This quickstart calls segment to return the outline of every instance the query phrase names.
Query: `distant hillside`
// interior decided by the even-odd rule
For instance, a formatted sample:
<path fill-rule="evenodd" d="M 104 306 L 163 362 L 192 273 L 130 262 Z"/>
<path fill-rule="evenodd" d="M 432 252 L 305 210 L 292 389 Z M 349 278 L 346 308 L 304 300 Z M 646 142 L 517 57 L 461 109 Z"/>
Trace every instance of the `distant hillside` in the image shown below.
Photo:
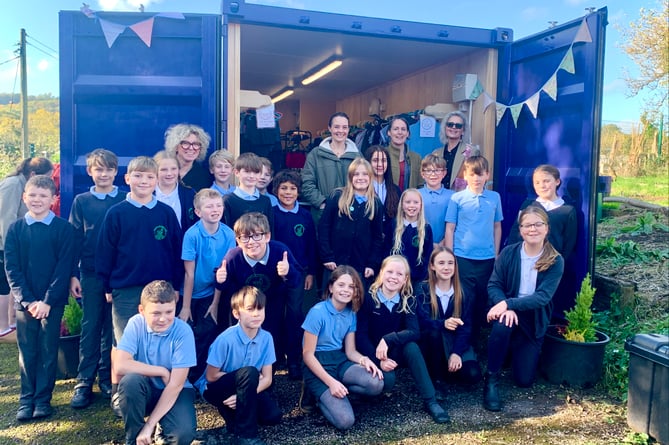
<path fill-rule="evenodd" d="M 50 94 L 41 94 L 43 95 L 32 96 L 28 95 L 28 104 L 29 114 L 39 109 L 43 109 L 50 112 L 55 112 L 59 111 L 59 101 L 58 97 L 55 97 Z M 0 105 L 13 105 L 11 107 L 12 112 L 15 111 L 20 114 L 20 94 L 14 94 L 13 96 L 9 93 L 0 93 Z M 3 107 L 4 111 L 8 109 L 7 107 Z"/>

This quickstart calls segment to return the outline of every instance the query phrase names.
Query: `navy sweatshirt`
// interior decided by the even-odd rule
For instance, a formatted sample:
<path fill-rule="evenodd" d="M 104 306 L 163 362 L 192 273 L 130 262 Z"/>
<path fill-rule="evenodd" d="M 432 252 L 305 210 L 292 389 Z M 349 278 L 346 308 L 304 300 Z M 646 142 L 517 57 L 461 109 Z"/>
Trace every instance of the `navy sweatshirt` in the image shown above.
<path fill-rule="evenodd" d="M 287 245 L 301 267 L 303 273 L 313 275 L 316 273 L 317 261 L 317 248 L 316 231 L 312 216 L 304 207 L 299 207 L 297 214 L 280 210 L 278 206 L 273 207 L 274 215 L 274 230 L 272 233 L 272 238 Z"/>

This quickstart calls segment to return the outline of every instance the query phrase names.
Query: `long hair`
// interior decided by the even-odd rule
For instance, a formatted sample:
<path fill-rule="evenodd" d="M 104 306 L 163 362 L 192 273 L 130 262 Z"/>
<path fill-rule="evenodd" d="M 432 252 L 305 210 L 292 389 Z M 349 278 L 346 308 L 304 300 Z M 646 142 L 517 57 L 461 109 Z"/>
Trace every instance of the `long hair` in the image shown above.
<path fill-rule="evenodd" d="M 388 264 L 395 262 L 401 263 L 405 270 L 406 274 L 406 280 L 400 291 L 400 304 L 398 312 L 411 313 L 409 300 L 414 298 L 413 292 L 413 288 L 411 283 L 410 268 L 406 258 L 400 255 L 392 255 L 385 258 L 382 263 L 378 274 L 375 280 L 371 285 L 369 289 L 369 293 L 375 304 L 376 309 L 380 307 L 381 303 L 376 293 L 382 288 L 383 282 L 383 273 Z"/>
<path fill-rule="evenodd" d="M 416 195 L 420 202 L 420 208 L 418 214 L 417 224 L 418 238 L 418 251 L 417 264 L 422 264 L 422 260 L 425 240 L 425 230 L 426 224 L 422 196 L 417 189 L 409 188 L 402 193 L 397 211 L 396 221 L 396 225 L 391 253 L 395 255 L 401 255 L 404 248 L 402 241 L 402 236 L 405 230 L 403 204 L 405 198 L 407 194 L 412 193 Z"/>
<path fill-rule="evenodd" d="M 458 111 L 454 111 L 447 114 L 441 121 L 440 125 L 439 138 L 442 143 L 447 144 L 448 142 L 448 138 L 446 133 L 447 123 L 451 117 L 456 116 L 462 119 L 463 125 L 463 131 L 461 136 L 461 140 L 467 140 L 466 136 L 469 130 L 466 116 L 462 112 Z"/>
<path fill-rule="evenodd" d="M 533 214 L 539 217 L 546 225 L 548 230 L 543 243 L 543 250 L 535 265 L 535 269 L 539 272 L 543 272 L 550 268 L 555 263 L 556 259 L 560 255 L 547 238 L 550 231 L 550 227 L 548 215 L 544 209 L 538 206 L 530 205 L 521 211 L 518 218 L 518 223 L 520 227 L 525 216 Z"/>
<path fill-rule="evenodd" d="M 352 183 L 353 177 L 356 170 L 359 166 L 364 166 L 369 177 L 369 184 L 364 196 L 368 199 L 365 205 L 365 212 L 369 220 L 373 220 L 376 210 L 375 197 L 376 197 L 372 182 L 373 174 L 371 165 L 368 161 L 361 157 L 356 157 L 349 166 L 348 171 L 348 179 L 346 185 L 342 188 L 342 193 L 338 201 L 338 216 L 346 215 L 350 219 L 352 219 L 350 207 L 351 207 L 355 198 L 355 194 Z"/>
<path fill-rule="evenodd" d="M 326 300 L 331 297 L 330 288 L 342 275 L 350 275 L 352 279 L 355 290 L 351 303 L 349 303 L 353 312 L 357 312 L 362 305 L 364 297 L 364 289 L 359 275 L 355 269 L 348 265 L 338 265 L 332 272 L 328 281 L 324 286 L 322 299 Z"/>
<path fill-rule="evenodd" d="M 450 248 L 439 245 L 440 246 L 435 247 L 429 259 L 428 280 L 430 295 L 430 302 L 432 319 L 437 319 L 439 312 L 439 304 L 436 292 L 436 288 L 438 280 L 434 264 L 438 255 L 445 252 L 452 256 L 454 263 L 454 273 L 451 282 L 454 292 L 453 296 L 454 306 L 453 317 L 457 318 L 461 318 L 463 294 L 459 278 L 459 271 L 457 261 L 454 252 Z"/>
<path fill-rule="evenodd" d="M 53 170 L 53 165 L 50 160 L 42 157 L 32 157 L 24 159 L 21 163 L 20 162 L 14 171 L 7 175 L 7 177 L 23 175 L 27 180 L 32 175 L 45 175 Z"/>
<path fill-rule="evenodd" d="M 386 185 L 386 196 L 384 204 L 384 210 L 387 217 L 393 219 L 396 215 L 397 209 L 399 204 L 400 196 L 397 188 L 393 186 L 394 184 L 391 165 L 392 161 L 388 151 L 386 147 L 379 145 L 373 145 L 368 148 L 365 153 L 365 159 L 371 164 L 372 157 L 376 152 L 381 153 L 386 159 L 386 169 L 384 173 L 384 182 Z"/>
<path fill-rule="evenodd" d="M 540 172 L 548 174 L 556 180 L 557 184 L 556 189 L 556 194 L 562 182 L 560 176 L 560 172 L 555 166 L 548 164 L 541 164 L 534 169 L 532 176 L 534 177 L 535 174 Z"/>

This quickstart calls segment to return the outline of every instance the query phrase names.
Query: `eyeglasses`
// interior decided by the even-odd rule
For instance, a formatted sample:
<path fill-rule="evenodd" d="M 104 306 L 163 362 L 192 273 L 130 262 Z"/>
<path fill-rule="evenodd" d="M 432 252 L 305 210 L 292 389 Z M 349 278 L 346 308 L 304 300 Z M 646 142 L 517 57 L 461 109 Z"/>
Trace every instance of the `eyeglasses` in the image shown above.
<path fill-rule="evenodd" d="M 445 170 L 443 169 L 426 169 L 422 170 L 422 172 L 427 175 L 433 175 L 440 174 Z"/>
<path fill-rule="evenodd" d="M 260 232 L 258 233 L 254 233 L 250 235 L 241 235 L 236 238 L 240 241 L 240 242 L 245 244 L 249 242 L 250 240 L 257 241 L 261 241 L 264 237 L 265 236 L 265 232 Z"/>
<path fill-rule="evenodd" d="M 538 229 L 540 229 L 547 225 L 545 222 L 535 222 L 537 223 L 529 224 L 522 224 L 521 223 L 520 228 L 524 230 L 529 230 L 533 228 Z"/>
<path fill-rule="evenodd" d="M 462 129 L 464 125 L 465 124 L 452 122 L 447 122 L 446 125 L 449 128 Z"/>
<path fill-rule="evenodd" d="M 186 150 L 199 151 L 203 145 L 199 142 L 193 142 L 185 141 L 185 140 L 180 142 L 180 145 L 182 149 Z"/>

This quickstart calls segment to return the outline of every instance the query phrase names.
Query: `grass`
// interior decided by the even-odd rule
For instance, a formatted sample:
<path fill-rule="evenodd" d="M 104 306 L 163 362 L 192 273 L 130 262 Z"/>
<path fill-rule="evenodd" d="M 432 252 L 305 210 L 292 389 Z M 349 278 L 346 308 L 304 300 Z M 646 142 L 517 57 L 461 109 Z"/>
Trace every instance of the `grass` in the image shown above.
<path fill-rule="evenodd" d="M 644 201 L 669 207 L 669 176 L 668 172 L 663 172 L 666 174 L 660 174 L 656 176 L 630 177 L 617 177 L 612 184 L 611 196 L 618 196 L 639 199 Z"/>

